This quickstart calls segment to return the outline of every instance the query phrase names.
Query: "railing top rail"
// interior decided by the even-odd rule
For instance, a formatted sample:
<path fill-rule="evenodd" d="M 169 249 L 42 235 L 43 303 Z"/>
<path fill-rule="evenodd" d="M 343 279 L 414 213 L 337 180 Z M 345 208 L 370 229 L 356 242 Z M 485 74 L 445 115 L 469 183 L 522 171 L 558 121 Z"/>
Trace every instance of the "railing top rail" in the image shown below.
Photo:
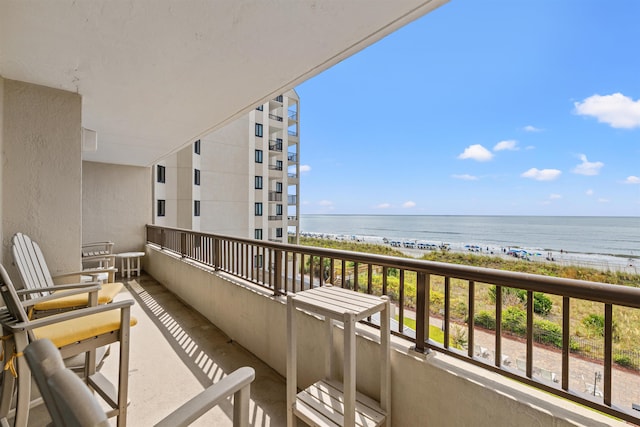
<path fill-rule="evenodd" d="M 198 232 L 186 229 L 164 227 L 147 224 L 148 228 L 163 229 L 220 239 L 295 253 L 304 253 L 309 255 L 327 258 L 346 259 L 351 261 L 414 271 L 509 287 L 540 292 L 634 308 L 640 308 L 640 289 L 635 287 L 578 280 L 491 269 L 487 268 L 430 261 L 384 255 L 370 254 L 333 249 L 279 243 Z"/>

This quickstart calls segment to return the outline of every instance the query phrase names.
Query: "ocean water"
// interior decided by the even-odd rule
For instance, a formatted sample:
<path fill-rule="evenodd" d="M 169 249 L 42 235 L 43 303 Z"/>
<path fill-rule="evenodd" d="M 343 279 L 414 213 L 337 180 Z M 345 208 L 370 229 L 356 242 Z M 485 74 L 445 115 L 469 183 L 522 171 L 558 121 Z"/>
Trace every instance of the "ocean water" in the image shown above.
<path fill-rule="evenodd" d="M 581 254 L 592 257 L 640 258 L 640 217 L 585 217 L 549 216 L 410 216 L 388 215 L 300 215 L 300 230 L 304 233 L 323 233 L 350 237 L 357 236 L 370 241 L 380 241 L 384 238 L 391 240 L 414 240 L 438 244 L 447 243 L 458 249 L 463 248 L 467 245 L 476 245 L 498 251 L 504 248 L 521 248 L 533 251 L 544 252 Z"/>

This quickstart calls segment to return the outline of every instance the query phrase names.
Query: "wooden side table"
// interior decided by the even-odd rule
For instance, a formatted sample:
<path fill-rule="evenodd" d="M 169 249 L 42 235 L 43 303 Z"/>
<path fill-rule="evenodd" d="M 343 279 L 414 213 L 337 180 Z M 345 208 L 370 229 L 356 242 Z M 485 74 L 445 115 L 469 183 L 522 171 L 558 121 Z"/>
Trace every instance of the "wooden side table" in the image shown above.
<path fill-rule="evenodd" d="M 390 305 L 387 296 L 377 297 L 329 285 L 288 295 L 287 308 L 287 329 L 288 341 L 287 364 L 287 419 L 288 427 L 294 427 L 296 416 L 313 426 L 338 426 L 355 427 L 390 426 Z M 297 394 L 297 352 L 295 310 L 302 310 L 324 316 L 328 335 L 325 343 L 327 355 L 325 359 L 325 379 L 320 380 Z M 380 311 L 380 403 L 356 391 L 356 323 L 372 315 Z M 344 326 L 344 342 L 343 379 L 342 383 L 332 378 L 333 364 L 333 331 L 335 322 L 341 322 Z"/>

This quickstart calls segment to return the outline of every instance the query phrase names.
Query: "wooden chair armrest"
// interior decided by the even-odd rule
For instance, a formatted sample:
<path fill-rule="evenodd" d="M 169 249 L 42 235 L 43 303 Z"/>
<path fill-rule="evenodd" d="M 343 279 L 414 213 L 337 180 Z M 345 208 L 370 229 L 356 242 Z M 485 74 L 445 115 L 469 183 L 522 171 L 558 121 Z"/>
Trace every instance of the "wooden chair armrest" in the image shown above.
<path fill-rule="evenodd" d="M 5 324 L 4 326 L 11 330 L 18 331 L 30 330 L 49 325 L 65 321 L 112 310 L 130 310 L 130 307 L 134 304 L 134 300 L 125 300 L 123 301 L 113 302 L 109 304 L 104 304 L 92 307 L 81 308 L 40 318 L 26 322 L 21 322 L 13 324 Z"/>
<path fill-rule="evenodd" d="M 237 412 L 239 408 L 235 408 L 236 405 L 247 405 L 246 409 L 248 414 L 248 395 L 250 384 L 255 379 L 255 372 L 253 368 L 249 367 L 241 367 L 195 396 L 178 408 L 154 426 L 159 427 L 168 427 L 180 425 L 188 425 L 192 423 L 212 408 L 216 406 L 229 397 L 246 389 L 247 400 L 234 398 L 234 416 Z M 234 426 L 238 422 L 234 417 Z"/>

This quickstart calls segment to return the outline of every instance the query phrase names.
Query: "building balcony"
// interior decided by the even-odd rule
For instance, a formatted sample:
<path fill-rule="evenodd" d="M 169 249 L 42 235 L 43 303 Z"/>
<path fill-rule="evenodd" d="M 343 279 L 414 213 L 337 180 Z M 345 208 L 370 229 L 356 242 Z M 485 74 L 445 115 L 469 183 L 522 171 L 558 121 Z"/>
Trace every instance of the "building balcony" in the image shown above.
<path fill-rule="evenodd" d="M 269 139 L 269 150 L 272 151 L 282 152 L 283 148 L 283 142 L 280 138 L 275 140 L 271 139 L 270 141 Z"/>
<path fill-rule="evenodd" d="M 290 205 L 296 205 L 297 203 L 297 195 L 293 194 L 289 194 L 287 198 L 287 204 Z"/>
<path fill-rule="evenodd" d="M 251 387 L 250 418 L 252 426 L 286 426 L 286 294 L 331 283 L 342 285 L 338 272 L 352 268 L 349 287 L 375 293 L 370 279 L 360 280 L 375 275 L 374 264 L 407 278 L 414 269 L 425 269 L 430 274 L 467 279 L 471 286 L 498 282 L 497 289 L 514 285 L 557 292 L 568 300 L 578 296 L 599 301 L 606 308 L 625 300 L 637 310 L 639 289 L 630 288 L 623 296 L 616 285 L 611 293 L 573 280 L 571 286 L 565 280 L 389 257 L 210 235 L 183 230 L 148 226 L 143 275 L 125 281 L 126 288 L 117 299 L 135 299 L 132 313 L 139 321 L 131 332 L 128 425 L 152 425 L 189 398 L 240 366 L 252 366 L 257 372 Z M 423 307 L 415 311 L 398 305 L 398 301 L 419 297 L 421 291 L 412 289 L 399 287 L 392 324 L 391 426 L 428 425 L 439 426 L 462 425 L 523 426 L 555 425 L 570 426 L 625 426 L 629 424 L 593 411 L 589 406 L 638 425 L 640 419 L 631 408 L 604 403 L 611 398 L 617 405 L 638 397 L 638 375 L 627 371 L 625 376 L 605 362 L 604 379 L 597 384 L 603 394 L 594 396 L 577 383 L 581 371 L 600 364 L 571 360 L 566 371 L 561 367 L 556 382 L 537 373 L 535 367 L 543 364 L 544 354 L 538 346 L 524 344 L 524 353 L 534 346 L 532 362 L 527 361 L 521 371 L 515 361 L 506 365 L 485 347 L 487 340 L 498 343 L 494 353 L 502 357 L 514 345 L 504 336 L 497 340 L 469 329 L 468 350 L 458 350 L 452 345 L 454 323 L 447 308 L 442 320 L 425 315 L 426 323 L 410 333 L 393 320 L 408 317 L 420 318 Z M 309 384 L 324 375 L 325 323 L 319 318 L 300 312 L 298 341 L 299 385 Z M 357 383 L 360 391 L 376 400 L 379 385 L 369 372 L 377 372 L 378 322 L 374 317 L 370 323 L 357 324 Z M 213 409 L 199 420 L 197 425 L 231 425 L 232 403 Z M 420 346 L 420 329 L 435 321 L 444 331 L 446 344 L 436 342 L 427 335 Z M 117 378 L 117 350 L 112 350 L 101 371 L 109 379 Z M 49 420 L 43 405 L 31 409 L 30 426 L 45 425 Z M 265 261 L 255 266 L 250 262 L 259 252 Z M 328 266 L 332 271 L 320 274 L 319 266 Z M 335 326 L 340 344 L 341 328 Z"/>
<path fill-rule="evenodd" d="M 289 163 L 297 163 L 297 153 L 293 152 L 289 152 L 287 156 Z"/>
<path fill-rule="evenodd" d="M 639 374 L 615 367 L 611 357 L 612 338 L 605 332 L 605 359 L 590 361 L 573 356 L 567 333 L 557 350 L 537 343 L 531 325 L 524 338 L 514 339 L 499 326 L 493 331 L 482 330 L 473 322 L 460 321 L 454 314 L 450 292 L 454 280 L 463 280 L 469 288 L 469 301 L 473 302 L 480 288 L 494 284 L 497 294 L 495 312 L 503 314 L 502 290 L 512 287 L 524 289 L 530 297 L 533 292 L 553 293 L 561 297 L 563 314 L 577 298 L 595 301 L 603 306 L 606 331 L 612 324 L 611 309 L 640 309 L 640 289 L 407 259 L 330 250 L 195 233 L 182 230 L 147 226 L 148 242 L 143 267 L 165 287 L 211 321 L 233 340 L 283 376 L 286 371 L 286 294 L 330 283 L 375 294 L 384 290 L 391 296 L 396 309 L 393 317 L 391 399 L 392 425 L 539 425 L 626 425 L 621 421 L 607 417 L 591 408 L 635 424 L 640 422 L 637 412 L 632 409 L 640 397 Z M 324 322 L 301 312 L 305 330 L 299 334 L 299 385 L 309 384 L 324 375 L 323 339 Z M 376 400 L 378 384 L 367 372 L 376 371 L 377 326 L 379 319 L 372 318 L 370 323 L 358 324 L 357 383 L 360 391 Z M 445 288 L 442 315 L 433 310 L 428 283 L 437 282 L 442 277 Z M 392 287 L 390 279 L 377 282 L 380 277 L 400 277 L 400 283 Z M 598 369 L 603 376 L 592 389 L 589 385 Z M 444 338 L 441 343 L 434 338 L 433 326 L 442 331 Z M 458 347 L 459 328 L 466 332 L 466 342 Z M 400 327 L 408 317 L 415 320 L 415 328 Z M 261 263 L 254 267 L 255 254 L 262 254 Z M 468 319 L 476 318 L 471 308 Z M 411 275 L 417 285 L 409 285 Z"/>
<path fill-rule="evenodd" d="M 281 221 L 283 217 L 282 215 L 269 215 L 268 218 L 269 221 Z"/>
<path fill-rule="evenodd" d="M 283 196 L 282 194 L 284 193 L 275 191 L 269 191 L 269 201 L 282 201 Z"/>

